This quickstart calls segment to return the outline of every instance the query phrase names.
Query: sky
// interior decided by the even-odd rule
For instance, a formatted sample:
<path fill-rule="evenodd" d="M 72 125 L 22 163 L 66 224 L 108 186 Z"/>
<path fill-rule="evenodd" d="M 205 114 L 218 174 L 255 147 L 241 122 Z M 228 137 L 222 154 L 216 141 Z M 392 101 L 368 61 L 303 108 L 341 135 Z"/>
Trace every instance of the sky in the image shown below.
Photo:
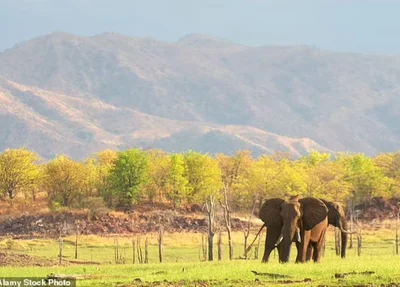
<path fill-rule="evenodd" d="M 114 32 L 134 37 L 148 37 L 164 41 L 172 42 L 191 33 L 206 34 L 250 46 L 269 45 L 309 45 L 332 51 L 386 54 L 400 54 L 400 38 L 398 32 L 400 25 L 400 0 L 239 0 L 0 0 L 0 52 L 20 42 L 42 35 L 57 31 L 89 36 L 109 32 Z"/>

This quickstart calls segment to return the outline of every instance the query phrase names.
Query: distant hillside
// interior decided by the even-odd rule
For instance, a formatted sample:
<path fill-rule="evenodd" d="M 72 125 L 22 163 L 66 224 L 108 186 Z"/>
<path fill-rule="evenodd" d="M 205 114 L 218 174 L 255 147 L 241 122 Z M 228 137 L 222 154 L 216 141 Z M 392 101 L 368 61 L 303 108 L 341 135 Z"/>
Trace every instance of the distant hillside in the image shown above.
<path fill-rule="evenodd" d="M 123 148 L 138 146 L 145 148 L 156 147 L 175 152 L 191 149 L 202 151 L 231 153 L 238 149 L 251 149 L 255 155 L 277 151 L 289 151 L 296 157 L 313 149 L 321 150 L 365 152 L 370 155 L 400 149 L 400 57 L 335 53 L 308 47 L 280 47 L 276 46 L 248 47 L 202 35 L 190 35 L 175 43 L 166 43 L 148 39 L 129 38 L 118 34 L 104 34 L 92 37 L 82 37 L 61 33 L 53 33 L 18 45 L 0 54 L 0 148 L 25 146 L 39 152 L 45 159 L 64 153 L 79 159 L 104 148 Z"/>

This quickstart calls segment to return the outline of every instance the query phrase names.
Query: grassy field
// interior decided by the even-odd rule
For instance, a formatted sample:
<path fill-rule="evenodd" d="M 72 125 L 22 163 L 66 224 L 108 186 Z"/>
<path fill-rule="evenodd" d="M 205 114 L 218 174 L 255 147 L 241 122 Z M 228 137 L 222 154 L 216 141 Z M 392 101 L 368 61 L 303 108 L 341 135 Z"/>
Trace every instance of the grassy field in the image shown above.
<path fill-rule="evenodd" d="M 201 262 L 199 258 L 202 235 L 197 233 L 173 234 L 165 234 L 164 263 L 159 264 L 156 234 L 149 234 L 149 264 L 132 264 L 132 247 L 131 238 L 118 238 L 120 250 L 125 258 L 125 264 L 114 264 L 114 239 L 92 236 L 79 237 L 79 261 L 93 261 L 101 264 L 76 265 L 70 262 L 64 266 L 42 267 L 0 267 L 0 277 L 9 276 L 15 277 L 24 276 L 46 276 L 50 274 L 62 274 L 79 275 L 78 286 L 254 286 L 281 286 L 285 284 L 292 286 L 356 286 L 366 285 L 381 286 L 381 284 L 400 283 L 400 256 L 395 256 L 394 231 L 390 229 L 371 230 L 363 231 L 363 247 L 361 256 L 357 256 L 357 248 L 349 249 L 347 258 L 343 260 L 335 255 L 332 229 L 328 234 L 326 252 L 320 264 L 309 263 L 305 264 L 279 264 L 272 254 L 270 263 L 264 264 L 260 263 L 260 259 L 255 259 L 253 250 L 251 259 L 246 261 L 237 258 L 243 255 L 243 233 L 234 233 L 234 261 L 227 260 L 228 250 L 224 244 L 223 261 Z M 58 244 L 55 240 L 41 239 L 34 240 L 14 240 L 12 244 L 12 252 L 21 253 L 57 260 Z M 74 244 L 75 236 L 64 239 L 64 261 L 74 261 Z M 0 243 L 0 248 L 6 249 L 8 243 L 3 239 Z M 293 247 L 291 258 L 293 262 L 296 252 Z M 263 251 L 263 245 L 260 249 L 260 258 Z M 271 273 L 256 275 L 253 271 L 260 273 Z M 142 236 L 142 246 L 144 243 L 144 236 Z M 222 242 L 226 243 L 226 235 Z M 356 274 L 342 274 L 352 272 Z M 362 274 L 367 271 L 372 272 Z"/>

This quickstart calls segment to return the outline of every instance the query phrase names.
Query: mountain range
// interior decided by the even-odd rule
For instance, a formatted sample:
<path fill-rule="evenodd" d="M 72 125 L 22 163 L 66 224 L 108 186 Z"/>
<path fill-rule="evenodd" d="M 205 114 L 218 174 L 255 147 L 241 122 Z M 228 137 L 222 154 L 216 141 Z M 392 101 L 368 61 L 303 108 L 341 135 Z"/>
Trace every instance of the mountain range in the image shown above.
<path fill-rule="evenodd" d="M 250 47 L 205 35 L 191 34 L 173 43 L 144 38 L 134 38 L 112 33 L 86 37 L 57 32 L 24 42 L 0 53 L 0 150 L 24 146 L 36 152 L 45 160 L 60 154 L 66 154 L 79 160 L 106 148 L 122 150 L 131 147 L 158 148 L 179 153 L 191 149 L 203 152 L 231 154 L 238 149 L 250 149 L 255 156 L 276 151 L 290 152 L 295 157 L 303 155 L 312 150 L 361 152 L 371 155 L 400 149 L 400 56 L 342 53 L 337 53 L 306 46 L 268 46 Z"/>

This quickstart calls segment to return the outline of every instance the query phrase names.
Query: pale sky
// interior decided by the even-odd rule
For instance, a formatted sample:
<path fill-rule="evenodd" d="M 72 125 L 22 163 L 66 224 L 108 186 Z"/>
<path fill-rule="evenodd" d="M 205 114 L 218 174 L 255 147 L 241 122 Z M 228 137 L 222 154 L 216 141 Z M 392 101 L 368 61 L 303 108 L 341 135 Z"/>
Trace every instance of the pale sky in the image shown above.
<path fill-rule="evenodd" d="M 400 37 L 398 37 L 400 25 L 400 1 L 396 0 L 279 0 L 272 1 L 264 0 L 59 0 L 0 0 L 0 51 L 11 47 L 15 44 L 48 33 L 59 31 L 82 35 L 92 35 L 108 32 L 115 32 L 135 37 L 149 37 L 165 41 L 175 41 L 188 34 L 195 33 L 207 34 L 247 45 L 313 45 L 326 50 L 386 54 L 400 54 Z"/>

